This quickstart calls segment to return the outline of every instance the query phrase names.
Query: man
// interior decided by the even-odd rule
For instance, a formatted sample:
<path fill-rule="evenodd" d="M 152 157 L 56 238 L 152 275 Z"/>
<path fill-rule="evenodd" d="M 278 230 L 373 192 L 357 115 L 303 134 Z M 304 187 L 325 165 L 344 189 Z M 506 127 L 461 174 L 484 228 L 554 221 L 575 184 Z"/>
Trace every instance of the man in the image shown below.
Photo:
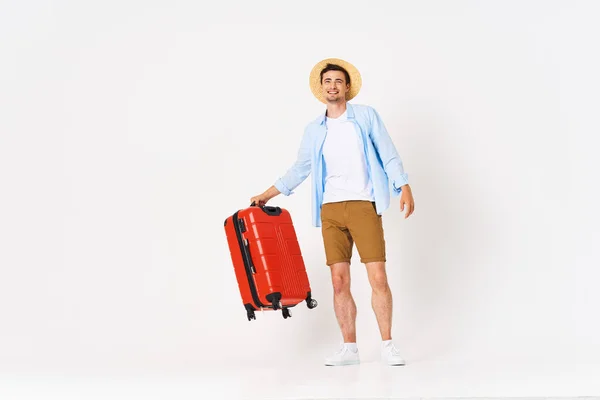
<path fill-rule="evenodd" d="M 352 64 L 340 59 L 326 59 L 316 65 L 309 76 L 312 93 L 327 106 L 326 111 L 306 127 L 295 164 L 265 192 L 250 199 L 261 206 L 280 193 L 288 195 L 312 173 L 312 205 L 313 225 L 321 228 L 327 264 L 330 268 L 334 293 L 334 309 L 343 338 L 343 345 L 339 351 L 326 359 L 325 365 L 341 365 L 358 364 L 360 360 L 356 340 L 356 305 L 350 291 L 350 262 L 354 243 L 367 270 L 372 292 L 372 307 L 375 313 L 382 339 L 381 348 L 381 361 L 389 365 L 405 365 L 391 339 L 392 299 L 385 268 L 386 256 L 381 214 L 389 207 L 391 190 L 393 195 L 400 196 L 400 208 L 407 218 L 414 212 L 414 201 L 401 159 L 378 113 L 371 106 L 353 105 L 348 102 L 358 94 L 362 83 L 360 74 Z"/>

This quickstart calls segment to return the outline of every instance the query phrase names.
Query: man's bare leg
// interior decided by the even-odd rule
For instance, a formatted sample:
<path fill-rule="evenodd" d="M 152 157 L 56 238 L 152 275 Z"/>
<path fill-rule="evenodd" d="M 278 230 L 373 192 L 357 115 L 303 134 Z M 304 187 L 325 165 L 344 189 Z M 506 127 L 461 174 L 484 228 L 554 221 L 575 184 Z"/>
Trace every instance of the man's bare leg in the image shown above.
<path fill-rule="evenodd" d="M 346 262 L 331 265 L 331 272 L 334 296 L 334 308 L 337 319 L 343 338 L 344 344 L 339 351 L 331 356 L 326 358 L 325 365 L 351 365 L 359 364 L 360 360 L 356 340 L 356 320 L 357 310 L 355 302 L 350 291 L 350 264 Z"/>
<path fill-rule="evenodd" d="M 376 317 L 381 335 L 383 341 L 391 340 L 392 316 L 393 306 L 392 294 L 388 282 L 385 267 L 385 262 L 372 262 L 366 264 L 369 281 L 372 288 L 372 307 Z"/>
<path fill-rule="evenodd" d="M 343 338 L 344 343 L 356 343 L 356 320 L 357 310 L 355 302 L 350 291 L 350 264 L 346 262 L 331 265 L 331 272 L 334 297 L 334 309 Z"/>

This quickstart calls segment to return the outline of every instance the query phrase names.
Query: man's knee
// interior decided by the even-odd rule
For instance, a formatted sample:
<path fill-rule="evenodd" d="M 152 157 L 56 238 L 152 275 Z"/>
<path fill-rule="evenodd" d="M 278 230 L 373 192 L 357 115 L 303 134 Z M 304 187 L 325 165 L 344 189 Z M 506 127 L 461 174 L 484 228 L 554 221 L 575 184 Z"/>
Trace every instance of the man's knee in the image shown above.
<path fill-rule="evenodd" d="M 342 263 L 344 264 L 336 265 L 337 264 L 332 265 L 332 281 L 334 292 L 335 294 L 339 294 L 349 292 L 350 288 L 350 278 L 349 269 L 346 263 Z"/>
<path fill-rule="evenodd" d="M 387 291 L 389 287 L 387 279 L 384 275 L 378 275 L 373 281 L 372 286 L 373 290 L 377 291 L 378 292 L 382 292 Z"/>
<path fill-rule="evenodd" d="M 374 263 L 372 264 L 367 264 L 369 279 L 371 285 L 373 290 L 379 292 L 388 290 L 388 281 L 384 263 Z"/>
<path fill-rule="evenodd" d="M 334 293 L 336 294 L 340 294 L 348 292 L 350 288 L 349 281 L 349 279 L 343 276 L 333 276 L 333 285 Z"/>

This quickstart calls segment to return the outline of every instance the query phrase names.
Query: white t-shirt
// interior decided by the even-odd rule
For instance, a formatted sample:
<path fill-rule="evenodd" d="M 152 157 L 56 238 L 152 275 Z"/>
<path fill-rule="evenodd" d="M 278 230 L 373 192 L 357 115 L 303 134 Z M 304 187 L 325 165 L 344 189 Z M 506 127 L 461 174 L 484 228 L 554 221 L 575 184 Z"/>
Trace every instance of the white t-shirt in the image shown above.
<path fill-rule="evenodd" d="M 337 119 L 326 117 L 327 134 L 323 148 L 323 154 L 325 165 L 325 183 L 323 203 L 356 200 L 374 201 L 372 183 L 369 179 L 362 141 L 352 121 L 347 121 L 346 111 Z"/>

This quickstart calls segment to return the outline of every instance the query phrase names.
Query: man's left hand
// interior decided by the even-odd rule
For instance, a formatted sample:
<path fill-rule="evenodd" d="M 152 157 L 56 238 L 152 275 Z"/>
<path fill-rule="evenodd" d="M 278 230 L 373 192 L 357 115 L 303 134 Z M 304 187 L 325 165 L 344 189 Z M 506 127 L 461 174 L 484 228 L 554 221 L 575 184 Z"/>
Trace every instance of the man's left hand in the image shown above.
<path fill-rule="evenodd" d="M 414 201 L 411 189 L 408 184 L 401 187 L 400 209 L 404 212 L 406 207 L 405 219 L 409 217 L 414 211 Z"/>

